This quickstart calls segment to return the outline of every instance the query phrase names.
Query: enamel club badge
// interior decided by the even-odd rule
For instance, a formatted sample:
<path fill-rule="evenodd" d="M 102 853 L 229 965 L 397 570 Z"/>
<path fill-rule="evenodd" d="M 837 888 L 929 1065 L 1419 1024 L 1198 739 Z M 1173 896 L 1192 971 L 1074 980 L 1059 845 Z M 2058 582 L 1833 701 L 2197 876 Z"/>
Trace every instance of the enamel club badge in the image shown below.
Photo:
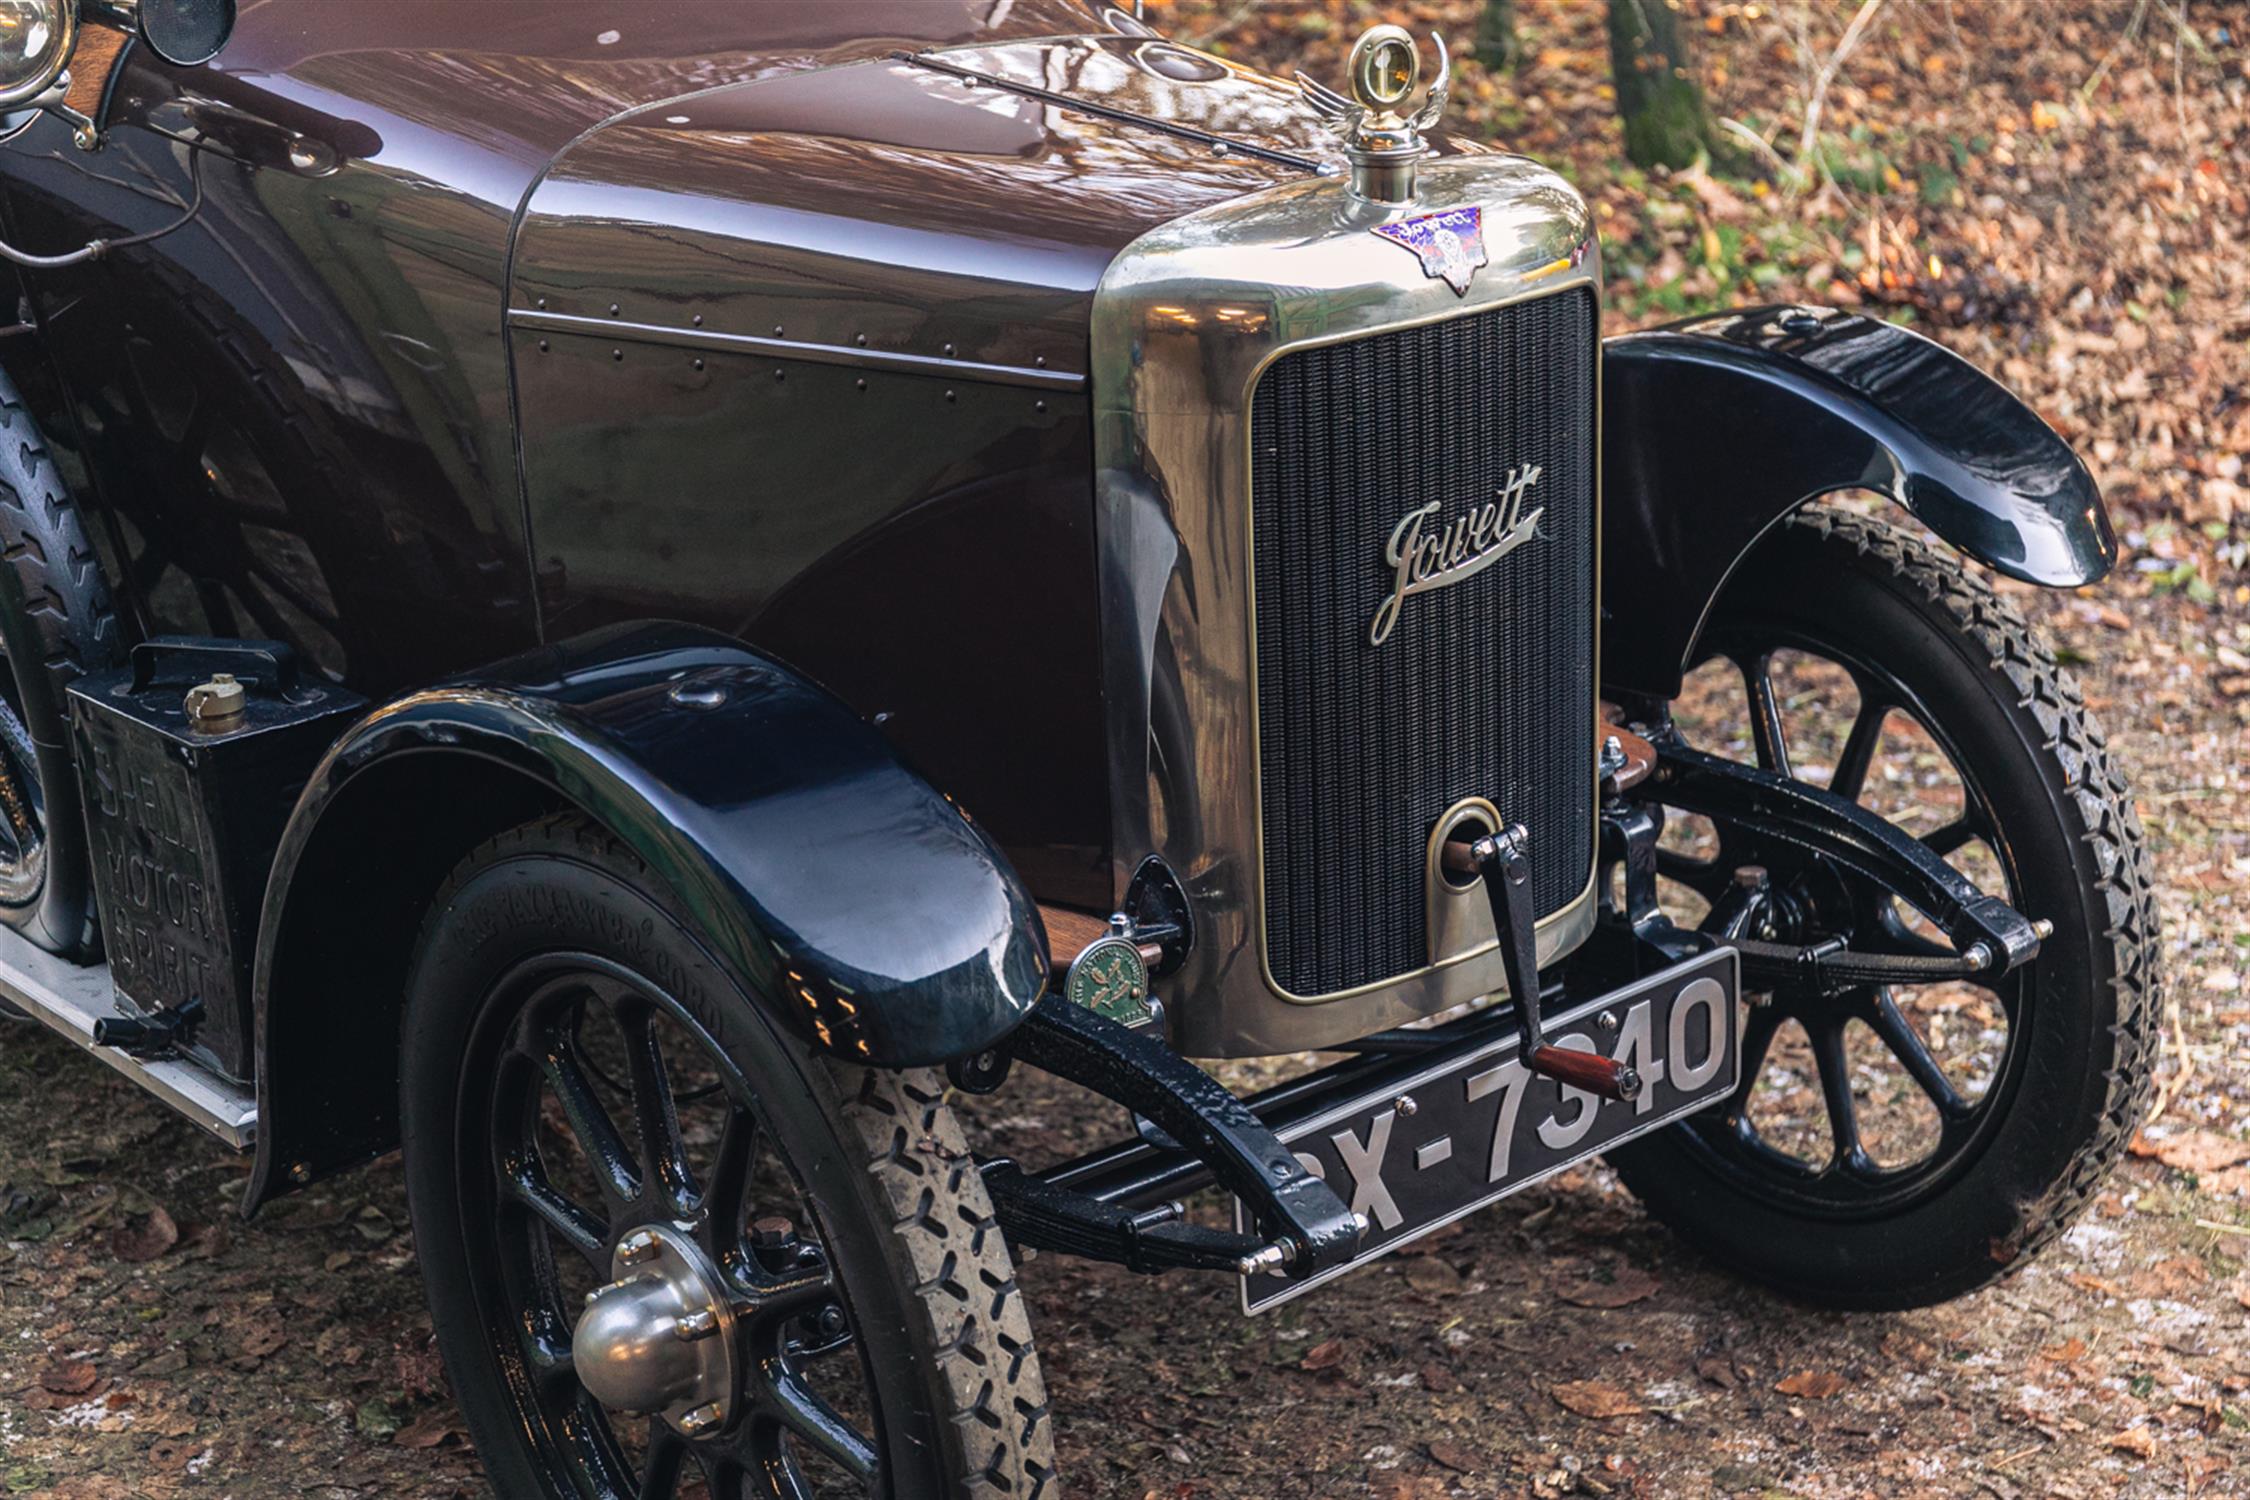
<path fill-rule="evenodd" d="M 1476 269 L 1489 264 L 1481 233 L 1481 208 L 1469 204 L 1373 227 L 1372 232 L 1415 253 L 1426 276 L 1443 279 L 1459 295 L 1465 296 Z"/>

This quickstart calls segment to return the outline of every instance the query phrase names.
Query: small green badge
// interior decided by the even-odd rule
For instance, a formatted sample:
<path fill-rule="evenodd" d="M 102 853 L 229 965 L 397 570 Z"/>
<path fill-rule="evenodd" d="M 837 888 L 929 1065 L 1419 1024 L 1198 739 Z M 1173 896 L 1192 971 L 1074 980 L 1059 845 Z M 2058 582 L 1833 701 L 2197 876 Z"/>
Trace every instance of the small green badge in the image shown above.
<path fill-rule="evenodd" d="M 1074 960 L 1067 974 L 1065 991 L 1068 1001 L 1118 1024 L 1133 1027 L 1146 1024 L 1156 1016 L 1150 1005 L 1147 969 L 1136 944 L 1130 938 L 1115 932 L 1089 945 Z"/>

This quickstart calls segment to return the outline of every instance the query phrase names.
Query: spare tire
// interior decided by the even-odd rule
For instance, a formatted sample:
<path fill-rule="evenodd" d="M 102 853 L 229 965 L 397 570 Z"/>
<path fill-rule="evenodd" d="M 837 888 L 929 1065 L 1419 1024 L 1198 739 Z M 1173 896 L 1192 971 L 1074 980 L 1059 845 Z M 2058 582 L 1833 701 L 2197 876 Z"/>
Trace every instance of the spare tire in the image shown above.
<path fill-rule="evenodd" d="M 0 374 L 0 659 L 0 847 L 0 921 L 45 949 L 77 959 L 91 959 L 98 949 L 90 854 L 71 752 L 66 690 L 77 677 L 121 661 L 124 641 L 97 554 L 41 435 L 15 386 Z"/>

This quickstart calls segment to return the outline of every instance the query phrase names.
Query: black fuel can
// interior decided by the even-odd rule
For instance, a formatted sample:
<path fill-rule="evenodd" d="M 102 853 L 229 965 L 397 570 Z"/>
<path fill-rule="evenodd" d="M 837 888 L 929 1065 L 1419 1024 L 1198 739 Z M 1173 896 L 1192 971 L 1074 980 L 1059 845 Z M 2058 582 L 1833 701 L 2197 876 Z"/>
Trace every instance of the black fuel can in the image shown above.
<path fill-rule="evenodd" d="M 118 996 L 146 1016 L 175 1016 L 200 1001 L 194 1048 L 238 1076 L 248 1076 L 252 973 L 260 910 L 273 860 L 292 807 L 324 751 L 367 709 L 367 699 L 331 683 L 300 675 L 292 649 L 280 642 L 162 637 L 135 646 L 129 667 L 86 676 L 72 685 L 70 714 L 105 948 Z"/>

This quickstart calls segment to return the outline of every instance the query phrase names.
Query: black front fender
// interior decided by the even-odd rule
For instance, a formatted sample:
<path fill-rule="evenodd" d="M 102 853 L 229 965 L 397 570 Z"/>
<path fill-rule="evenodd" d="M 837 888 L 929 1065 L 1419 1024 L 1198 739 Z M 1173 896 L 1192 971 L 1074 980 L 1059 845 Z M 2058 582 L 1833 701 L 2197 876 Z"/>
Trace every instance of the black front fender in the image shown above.
<path fill-rule="evenodd" d="M 399 991 L 420 917 L 444 872 L 483 837 L 543 812 L 573 807 L 624 841 L 669 885 L 718 959 L 780 1024 L 848 1060 L 895 1067 L 939 1062 L 990 1047 L 1032 1010 L 1044 988 L 1050 959 L 1037 908 L 1000 852 L 955 804 L 898 761 L 886 739 L 835 698 L 782 665 L 712 631 L 665 623 L 609 629 L 401 697 L 371 713 L 326 754 L 296 806 L 268 879 L 254 981 L 259 1127 L 250 1206 L 394 1145 Z"/>
<path fill-rule="evenodd" d="M 2047 586 L 2076 586 L 2102 577 L 2118 551 L 2097 487 L 2083 463 L 2036 413 L 1974 366 L 1921 335 L 1862 315 L 1802 307 L 1773 307 L 1713 315 L 1611 340 L 1604 347 L 1603 682 L 1612 689 L 1670 697 L 1677 692 L 1705 614 L 1734 568 L 1769 526 L 1814 498 L 1843 489 L 1868 489 L 1895 500 L 1947 541 L 2007 576 Z"/>
<path fill-rule="evenodd" d="M 829 693 L 728 636 L 683 625 L 620 625 L 397 698 L 362 719 L 319 762 L 288 823 L 266 887 L 253 985 L 260 1136 L 244 1210 L 391 1148 L 398 1142 L 398 1024 L 414 937 L 443 877 L 479 842 L 536 816 L 574 809 L 625 841 L 669 887 L 721 964 L 784 1027 L 849 1061 L 909 1067 L 989 1048 L 1029 1014 L 1046 984 L 1046 930 L 1007 860 L 959 808 L 896 759 L 889 742 Z"/>
<path fill-rule="evenodd" d="M 329 753 L 297 807 L 269 881 L 257 998 L 270 1006 L 265 965 L 285 928 L 292 872 L 330 804 L 357 775 L 394 754 L 468 754 L 503 762 L 548 785 L 634 848 L 673 888 L 732 971 L 791 1028 L 842 1058 L 888 1066 L 927 1065 L 977 1051 L 1004 1036 L 1038 1002 L 1049 963 L 1037 908 L 1000 852 L 955 804 L 899 762 L 888 742 L 838 700 L 780 664 L 718 634 L 680 625 L 622 627 L 522 656 L 446 685 L 410 694 L 372 713 Z"/>

